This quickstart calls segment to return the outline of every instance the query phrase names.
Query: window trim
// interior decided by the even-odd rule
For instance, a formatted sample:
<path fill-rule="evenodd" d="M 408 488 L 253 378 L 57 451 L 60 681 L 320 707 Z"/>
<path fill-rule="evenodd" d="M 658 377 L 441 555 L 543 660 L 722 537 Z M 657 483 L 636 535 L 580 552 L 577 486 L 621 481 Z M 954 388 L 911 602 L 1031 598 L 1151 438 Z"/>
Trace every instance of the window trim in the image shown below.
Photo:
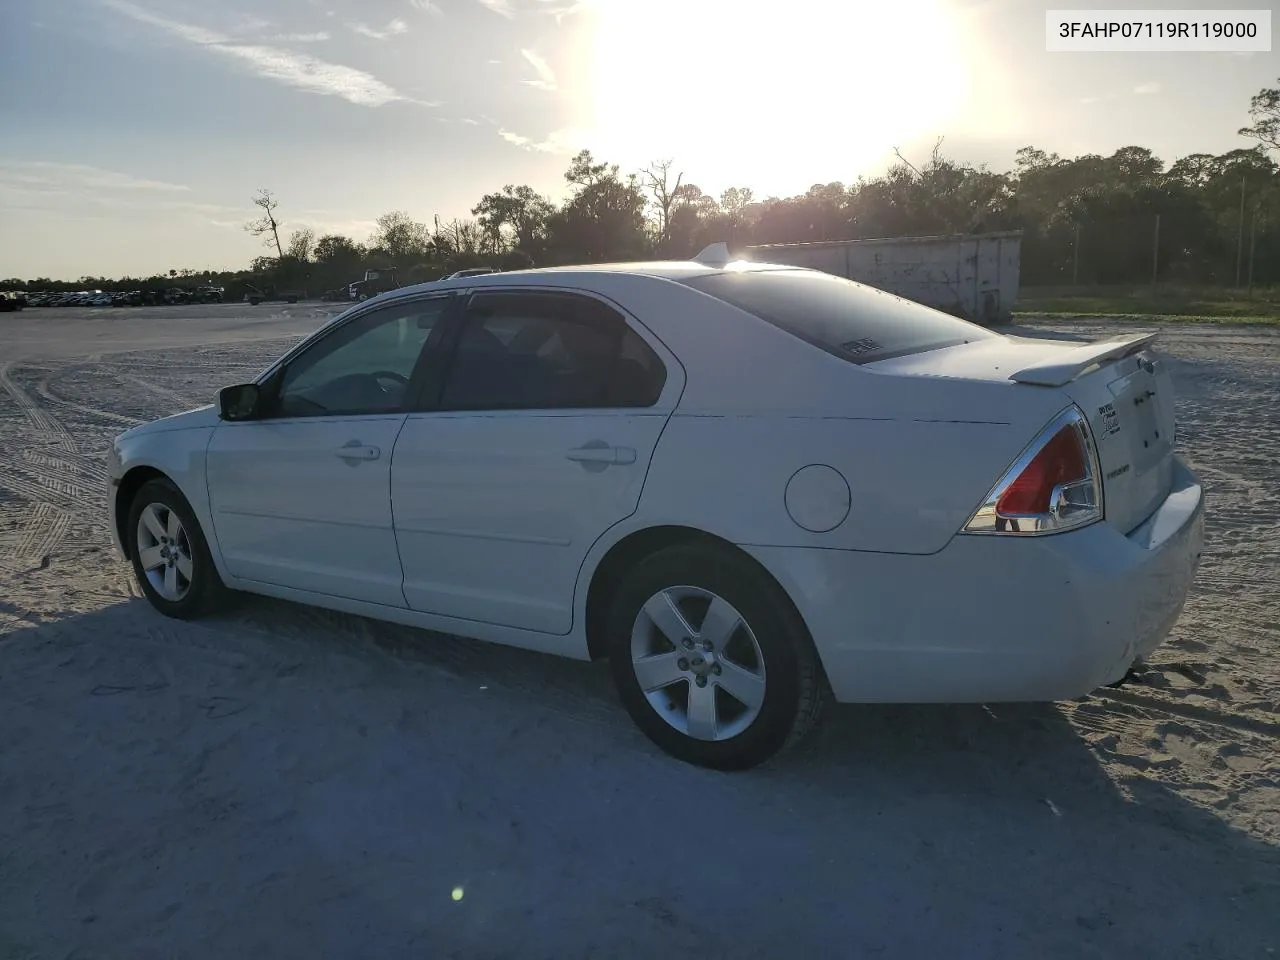
<path fill-rule="evenodd" d="M 577 288 L 553 286 L 523 286 L 493 284 L 473 287 L 461 291 L 460 302 L 450 314 L 448 334 L 440 346 L 438 367 L 429 389 L 423 391 L 411 412 L 453 414 L 481 413 L 559 415 L 592 412 L 642 413 L 673 409 L 684 386 L 683 370 L 674 356 L 646 327 L 615 301 L 591 291 Z M 443 403 L 443 393 L 456 358 L 458 346 L 465 328 L 473 301 L 478 297 L 494 295 L 541 298 L 566 297 L 591 301 L 615 314 L 629 331 L 640 339 L 658 362 L 663 373 L 663 385 L 653 402 L 644 406 L 622 406 L 610 405 L 571 407 L 469 407 L 447 406 Z M 679 377 L 673 377 L 673 369 L 679 369 Z M 667 399 L 672 391 L 675 398 Z"/>
<path fill-rule="evenodd" d="M 366 304 L 320 329 L 285 353 L 254 381 L 264 392 L 268 412 L 252 421 L 273 423 L 338 418 L 387 416 L 401 416 L 414 410 L 433 357 L 438 355 L 440 344 L 461 301 L 465 299 L 457 290 L 433 292 L 418 296 L 398 298 L 370 306 Z M 340 337 L 354 326 L 387 311 L 432 300 L 447 301 L 441 316 L 418 352 L 401 403 L 392 409 L 372 410 L 336 410 L 305 414 L 280 414 L 278 410 L 280 388 L 290 366 L 335 337 Z M 358 338 L 361 334 L 357 332 L 347 342 Z M 346 344 L 340 344 L 332 350 L 340 349 Z"/>

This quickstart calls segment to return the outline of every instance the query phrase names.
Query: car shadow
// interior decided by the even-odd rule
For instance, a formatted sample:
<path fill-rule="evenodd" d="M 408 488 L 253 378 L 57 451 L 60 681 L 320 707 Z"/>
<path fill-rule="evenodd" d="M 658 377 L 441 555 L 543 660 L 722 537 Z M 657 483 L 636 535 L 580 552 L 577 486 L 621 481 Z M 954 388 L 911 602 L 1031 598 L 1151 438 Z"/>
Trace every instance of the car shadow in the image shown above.
<path fill-rule="evenodd" d="M 258 598 L 246 598 L 224 615 L 191 624 L 167 620 L 136 599 L 78 615 L 16 615 L 0 638 L 0 852 L 0 955 L 363 956 L 651 957 L 670 950 L 707 956 L 1080 957 L 1096 956 L 1261 957 L 1280 944 L 1280 854 L 1155 778 L 1106 768 L 1057 706 L 836 707 L 806 744 L 755 771 L 725 775 L 673 762 L 643 739 L 617 705 L 605 668 Z"/>

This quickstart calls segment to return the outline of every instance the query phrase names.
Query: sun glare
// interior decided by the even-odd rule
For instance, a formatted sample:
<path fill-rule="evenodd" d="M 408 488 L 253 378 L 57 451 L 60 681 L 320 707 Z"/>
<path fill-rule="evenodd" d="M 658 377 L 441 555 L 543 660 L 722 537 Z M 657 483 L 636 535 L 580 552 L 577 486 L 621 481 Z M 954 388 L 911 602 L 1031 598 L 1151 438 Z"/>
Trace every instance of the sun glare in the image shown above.
<path fill-rule="evenodd" d="M 673 156 L 684 169 L 707 178 L 723 169 L 728 180 L 767 189 L 806 188 L 821 169 L 849 181 L 897 144 L 943 131 L 965 104 L 969 85 L 964 34 L 938 0 L 898 0 L 876 4 L 860 0 L 740 0 L 736 3 L 681 0 L 591 0 L 596 27 L 593 46 L 594 74 L 590 103 L 582 105 L 594 152 L 630 167 Z"/>

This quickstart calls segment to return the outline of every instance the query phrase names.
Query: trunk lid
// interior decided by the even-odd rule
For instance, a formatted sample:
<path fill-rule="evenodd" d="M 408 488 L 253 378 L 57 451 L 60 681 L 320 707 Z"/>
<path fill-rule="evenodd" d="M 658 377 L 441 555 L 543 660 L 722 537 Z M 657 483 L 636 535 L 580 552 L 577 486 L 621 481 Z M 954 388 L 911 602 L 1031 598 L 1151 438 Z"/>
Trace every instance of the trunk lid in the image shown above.
<path fill-rule="evenodd" d="M 1165 498 L 1172 487 L 1175 422 L 1172 385 L 1166 362 L 1144 346 L 1137 352 L 1106 363 L 1100 369 L 1067 382 L 1061 389 L 1083 410 L 1091 426 L 1101 465 L 1105 519 L 1126 534 L 1147 519 Z"/>
<path fill-rule="evenodd" d="M 1167 362 L 1150 348 L 1154 334 L 1119 337 L 1093 344 L 1006 336 L 867 364 L 864 368 L 883 374 L 1005 382 L 1011 390 L 1009 404 L 1019 404 L 1017 394 L 1029 390 L 1059 390 L 1065 404 L 1072 401 L 1083 411 L 1091 428 L 1099 459 L 1105 520 L 1126 534 L 1147 519 L 1168 494 L 1173 482 L 1173 447 L 1175 436 L 1174 395 Z"/>

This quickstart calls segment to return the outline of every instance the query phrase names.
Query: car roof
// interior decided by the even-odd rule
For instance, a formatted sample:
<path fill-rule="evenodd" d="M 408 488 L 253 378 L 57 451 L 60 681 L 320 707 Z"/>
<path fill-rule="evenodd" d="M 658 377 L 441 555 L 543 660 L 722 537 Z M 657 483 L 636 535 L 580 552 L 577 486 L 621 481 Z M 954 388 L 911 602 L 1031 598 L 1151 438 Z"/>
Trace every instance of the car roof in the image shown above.
<path fill-rule="evenodd" d="M 547 267 L 459 277 L 402 287 L 383 294 L 378 299 L 384 301 L 423 292 L 463 288 L 476 289 L 492 287 L 570 283 L 575 279 L 586 282 L 604 275 L 629 275 L 676 281 L 682 281 L 696 277 L 724 273 L 753 272 L 763 270 L 800 270 L 786 265 L 740 261 L 725 265 L 710 265 L 694 261 L 637 261 L 627 262 Z"/>

